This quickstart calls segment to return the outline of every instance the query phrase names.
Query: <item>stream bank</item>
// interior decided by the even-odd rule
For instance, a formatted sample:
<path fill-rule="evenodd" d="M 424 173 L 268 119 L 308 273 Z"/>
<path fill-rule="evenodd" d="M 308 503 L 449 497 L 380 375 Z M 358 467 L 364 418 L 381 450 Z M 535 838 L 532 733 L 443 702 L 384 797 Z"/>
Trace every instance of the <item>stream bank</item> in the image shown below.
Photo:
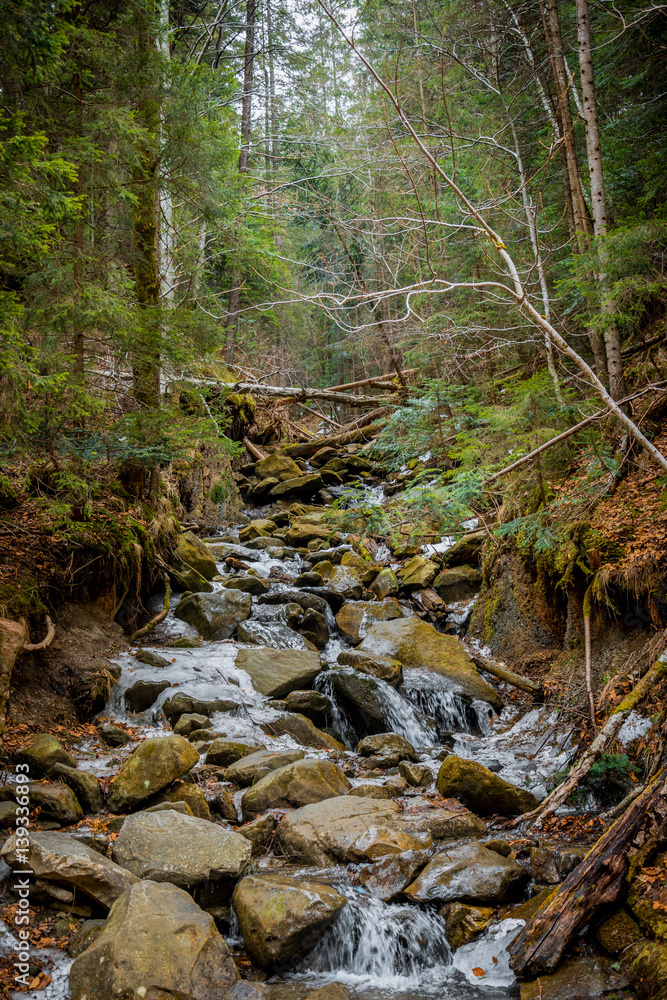
<path fill-rule="evenodd" d="M 69 742 L 69 753 L 52 738 L 36 738 L 15 757 L 31 764 L 31 804 L 37 804 L 31 862 L 36 877 L 30 898 L 54 935 L 53 972 L 37 963 L 34 977 L 52 975 L 54 980 L 34 996 L 112 996 L 145 978 L 196 999 L 233 990 L 238 968 L 262 996 L 299 999 L 335 982 L 357 997 L 444 998 L 531 997 L 530 984 L 517 984 L 505 948 L 544 898 L 578 866 L 596 835 L 595 823 L 575 825 L 583 803 L 565 808 L 566 832 L 533 833 L 504 829 L 503 820 L 528 810 L 543 797 L 577 752 L 571 727 L 552 709 L 481 675 L 460 641 L 474 604 L 468 594 L 449 604 L 440 597 L 459 567 L 438 567 L 430 552 L 396 552 L 378 545 L 372 555 L 354 534 L 331 522 L 321 494 L 340 485 L 307 468 L 283 479 L 277 456 L 246 481 L 249 493 L 264 482 L 271 504 L 248 510 L 243 522 L 204 539 L 182 534 L 170 572 L 173 589 L 170 612 L 140 645 L 114 656 L 111 668 L 116 682 L 98 724 Z M 630 986 L 592 935 L 584 937 L 557 976 L 576 977 L 579 993 L 548 993 L 548 977 L 541 980 L 542 997 L 601 995 Z M 205 942 L 216 961 L 204 967 L 187 948 L 172 967 L 161 965 L 157 956 L 185 933 Z M 2 790 L 2 821 L 9 833 L 16 811 L 16 783 L 10 779 Z M 138 947 L 135 930 L 151 915 L 149 950 Z M 10 838 L 2 851 L 5 861 L 18 861 Z M 107 980 L 98 984 L 94 971 L 103 957 Z"/>

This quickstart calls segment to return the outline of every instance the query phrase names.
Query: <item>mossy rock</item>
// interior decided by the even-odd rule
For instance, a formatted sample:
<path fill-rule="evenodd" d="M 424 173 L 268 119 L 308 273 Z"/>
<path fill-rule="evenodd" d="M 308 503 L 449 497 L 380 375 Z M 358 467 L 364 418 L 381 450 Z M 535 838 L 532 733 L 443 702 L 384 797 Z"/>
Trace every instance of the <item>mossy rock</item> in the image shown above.
<path fill-rule="evenodd" d="M 29 773 L 31 777 L 36 778 L 45 777 L 56 763 L 61 763 L 76 769 L 76 762 L 62 746 L 55 736 L 47 734 L 39 734 L 32 737 L 30 742 L 18 755 L 20 761 L 28 764 L 30 769 Z"/>
<path fill-rule="evenodd" d="M 444 798 L 455 797 L 478 815 L 485 816 L 493 815 L 510 816 L 520 815 L 539 806 L 539 801 L 533 794 L 506 781 L 477 762 L 450 755 L 443 762 L 438 773 L 437 782 L 438 791 Z"/>
<path fill-rule="evenodd" d="M 107 799 L 109 811 L 115 813 L 127 812 L 189 771 L 199 760 L 199 753 L 188 741 L 179 736 L 170 736 L 147 740 L 138 746 L 112 782 Z"/>
<path fill-rule="evenodd" d="M 217 568 L 215 560 L 204 543 L 191 532 L 187 531 L 178 536 L 175 553 L 178 559 L 192 567 L 207 580 L 212 579 L 217 573 Z"/>

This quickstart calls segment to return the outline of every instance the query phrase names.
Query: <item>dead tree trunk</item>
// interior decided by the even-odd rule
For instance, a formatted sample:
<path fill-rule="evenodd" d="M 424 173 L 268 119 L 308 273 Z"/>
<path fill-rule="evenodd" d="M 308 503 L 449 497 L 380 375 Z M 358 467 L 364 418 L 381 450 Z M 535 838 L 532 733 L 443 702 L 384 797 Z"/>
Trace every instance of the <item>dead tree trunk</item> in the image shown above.
<path fill-rule="evenodd" d="M 600 907 L 617 902 L 627 877 L 641 866 L 667 834 L 667 768 L 663 768 L 617 821 L 599 840 L 583 861 L 568 877 L 556 892 L 524 927 L 508 948 L 512 968 L 519 979 L 532 979 L 551 972 L 556 968 L 570 942 L 579 929 L 591 920 Z"/>

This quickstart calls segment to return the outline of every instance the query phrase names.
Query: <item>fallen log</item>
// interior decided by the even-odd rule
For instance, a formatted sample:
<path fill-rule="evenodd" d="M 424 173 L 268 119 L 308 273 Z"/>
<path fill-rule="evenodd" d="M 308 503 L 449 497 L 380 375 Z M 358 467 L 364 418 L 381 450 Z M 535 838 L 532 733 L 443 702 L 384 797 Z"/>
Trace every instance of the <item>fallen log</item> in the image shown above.
<path fill-rule="evenodd" d="M 303 403 L 296 404 L 303 410 L 314 415 L 318 418 L 328 423 L 340 431 L 342 425 L 326 415 L 313 408 L 307 406 Z"/>
<path fill-rule="evenodd" d="M 391 372 L 386 374 L 365 379 L 349 383 L 328 387 L 328 391 L 342 391 L 377 383 L 391 382 L 397 378 L 397 372 Z M 400 374 L 404 377 L 415 373 L 418 369 L 415 368 L 407 370 L 403 370 Z"/>
<path fill-rule="evenodd" d="M 251 442 L 247 437 L 243 437 L 243 443 L 250 454 L 255 460 L 259 461 L 267 457 L 267 453 L 266 453 L 256 445 Z"/>
<path fill-rule="evenodd" d="M 563 804 L 601 755 L 608 742 L 615 737 L 632 710 L 648 693 L 653 685 L 667 670 L 665 663 L 658 659 L 609 717 L 590 746 L 573 767 L 564 781 L 535 809 L 516 818 L 510 825 L 515 826 L 528 821 L 533 821 L 538 828 Z"/>
<path fill-rule="evenodd" d="M 514 687 L 534 695 L 539 695 L 542 691 L 542 685 L 538 682 L 532 680 L 517 674 L 511 671 L 492 660 L 476 652 L 472 649 L 465 646 L 466 650 L 477 667 Z"/>
<path fill-rule="evenodd" d="M 388 402 L 392 400 L 374 396 L 359 396 L 331 390 L 312 387 L 278 386 L 271 386 L 255 383 L 239 382 L 228 388 L 235 393 L 245 393 L 289 400 L 304 402 L 309 399 L 320 399 L 351 406 L 370 406 L 377 407 L 379 401 Z"/>
<path fill-rule="evenodd" d="M 616 902 L 621 894 L 628 874 L 637 870 L 650 856 L 667 834 L 667 769 L 663 768 L 616 822 L 605 832 L 585 858 L 525 926 L 509 946 L 510 964 L 518 979 L 531 980 L 551 972 L 556 968 L 574 935 L 591 919 L 600 908 Z"/>
<path fill-rule="evenodd" d="M 320 438 L 315 441 L 302 444 L 288 445 L 282 449 L 283 453 L 292 458 L 309 458 L 322 448 L 326 446 L 335 446 L 361 442 L 369 440 L 377 434 L 387 422 L 383 420 L 368 425 L 364 428 L 360 428 L 330 437 Z"/>

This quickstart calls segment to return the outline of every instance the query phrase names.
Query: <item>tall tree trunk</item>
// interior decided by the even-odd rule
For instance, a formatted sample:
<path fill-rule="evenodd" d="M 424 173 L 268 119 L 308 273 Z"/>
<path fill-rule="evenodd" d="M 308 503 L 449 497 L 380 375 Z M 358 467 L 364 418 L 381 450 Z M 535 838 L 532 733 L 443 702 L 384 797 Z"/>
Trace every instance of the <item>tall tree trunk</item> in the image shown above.
<path fill-rule="evenodd" d="M 594 235 L 603 238 L 607 232 L 607 211 L 592 53 L 589 7 L 588 0 L 576 0 L 578 47 L 582 94 L 582 113 L 585 124 L 588 164 L 589 168 Z M 602 240 L 598 246 L 599 271 L 596 277 L 602 292 L 601 312 L 603 319 L 603 333 L 611 395 L 617 400 L 624 398 L 628 393 L 622 364 L 620 336 L 617 325 L 614 320 L 614 303 L 609 293 L 607 271 L 608 259 L 606 249 Z"/>
<path fill-rule="evenodd" d="M 72 343 L 74 362 L 74 379 L 81 387 L 85 387 L 85 336 L 81 313 L 81 299 L 84 280 L 83 267 L 84 241 L 83 214 L 83 205 L 81 205 L 75 224 L 73 238 L 73 256 L 74 309 Z M 77 39 L 76 46 L 76 61 L 75 92 L 77 127 L 79 137 L 83 140 L 83 110 L 82 67 L 80 43 Z M 79 164 L 75 186 L 75 194 L 81 198 L 83 191 L 82 168 Z"/>
<path fill-rule="evenodd" d="M 255 45 L 256 0 L 246 0 L 246 26 L 244 56 L 244 67 L 241 124 L 241 144 L 238 167 L 239 176 L 243 176 L 248 172 L 250 151 L 253 77 L 254 71 Z M 238 263 L 232 267 L 226 324 L 225 358 L 226 364 L 233 364 L 235 355 L 238 332 L 242 274 Z"/>

